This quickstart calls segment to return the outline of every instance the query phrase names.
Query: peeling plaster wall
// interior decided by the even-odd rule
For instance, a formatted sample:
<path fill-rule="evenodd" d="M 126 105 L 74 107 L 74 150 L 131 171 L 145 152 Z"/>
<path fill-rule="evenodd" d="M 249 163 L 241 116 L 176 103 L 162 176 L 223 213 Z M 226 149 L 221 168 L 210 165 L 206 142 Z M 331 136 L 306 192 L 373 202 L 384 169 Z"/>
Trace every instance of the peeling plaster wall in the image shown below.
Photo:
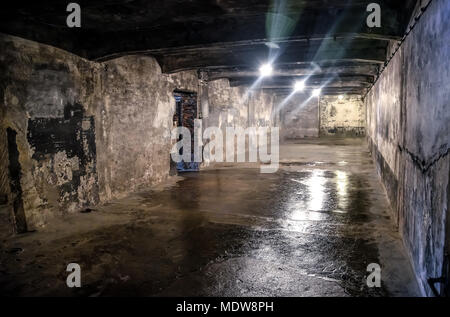
<path fill-rule="evenodd" d="M 96 65 L 61 50 L 52 47 L 10 36 L 0 35 L 0 46 L 2 50 L 0 56 L 0 106 L 2 117 L 0 138 L 9 127 L 16 134 L 14 140 L 17 146 L 20 169 L 20 184 L 16 184 L 15 188 L 20 188 L 20 192 L 9 192 L 9 200 L 14 206 L 18 199 L 22 200 L 24 212 L 29 230 L 45 223 L 47 218 L 53 215 L 74 211 L 85 206 L 97 203 L 98 197 L 95 163 L 95 127 L 84 130 L 85 122 L 92 121 L 92 106 L 96 100 L 97 94 L 96 90 L 99 80 L 96 74 Z M 39 125 L 40 135 L 32 129 Z"/>
<path fill-rule="evenodd" d="M 169 175 L 170 135 L 175 104 L 173 93 L 175 89 L 197 92 L 198 83 L 196 72 L 184 72 L 168 75 L 163 74 L 155 60 L 150 57 L 127 56 L 104 63 L 91 62 L 53 47 L 7 35 L 0 35 L 0 45 L 2 49 L 0 56 L 0 110 L 2 115 L 0 141 L 2 145 L 6 145 L 5 129 L 10 128 L 15 133 L 20 167 L 18 193 L 10 193 L 11 187 L 7 160 L 2 160 L 0 167 L 1 193 L 6 191 L 11 210 L 17 197 L 22 201 L 28 230 L 44 225 L 50 217 L 78 211 L 116 197 L 120 197 L 136 189 L 161 181 Z M 9 180 L 4 184 L 5 174 Z"/>
<path fill-rule="evenodd" d="M 445 224 L 448 214 L 449 158 L 449 130 L 450 114 L 449 110 L 450 90 L 450 2 L 446 0 L 434 0 L 366 98 L 367 112 L 367 133 L 370 148 L 392 206 L 394 217 L 398 224 L 420 285 L 425 295 L 432 295 L 426 279 L 441 277 L 444 254 Z"/>
<path fill-rule="evenodd" d="M 298 93 L 290 98 L 288 102 L 284 102 L 281 100 L 277 103 L 280 110 L 280 135 L 282 140 L 296 139 L 310 137 L 319 137 L 319 115 L 318 98 L 310 98 L 310 94 L 304 94 Z"/>
<path fill-rule="evenodd" d="M 349 95 L 340 100 L 339 100 L 338 96 L 322 96 L 320 99 L 320 136 L 342 136 L 346 137 L 359 136 L 365 136 L 365 123 L 366 117 L 365 110 L 365 106 L 360 96 L 353 95 Z"/>

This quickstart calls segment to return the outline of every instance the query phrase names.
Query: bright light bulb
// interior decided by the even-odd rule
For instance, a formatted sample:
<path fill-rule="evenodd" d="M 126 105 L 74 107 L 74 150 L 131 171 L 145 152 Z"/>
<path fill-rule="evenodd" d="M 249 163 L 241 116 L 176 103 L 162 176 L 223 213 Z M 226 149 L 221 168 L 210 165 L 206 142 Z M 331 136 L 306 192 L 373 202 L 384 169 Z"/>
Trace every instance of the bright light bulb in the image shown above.
<path fill-rule="evenodd" d="M 344 98 L 344 96 L 343 95 L 339 95 L 338 98 L 339 100 L 343 100 Z"/>
<path fill-rule="evenodd" d="M 296 81 L 294 86 L 294 90 L 295 92 L 302 91 L 304 90 L 305 86 L 305 82 L 303 81 Z"/>
<path fill-rule="evenodd" d="M 271 75 L 273 70 L 273 69 L 272 65 L 269 64 L 265 64 L 261 66 L 259 70 L 260 72 L 261 77 L 267 77 Z"/>
<path fill-rule="evenodd" d="M 320 88 L 318 89 L 314 89 L 312 93 L 313 98 L 314 97 L 318 97 L 321 93 L 321 89 Z"/>

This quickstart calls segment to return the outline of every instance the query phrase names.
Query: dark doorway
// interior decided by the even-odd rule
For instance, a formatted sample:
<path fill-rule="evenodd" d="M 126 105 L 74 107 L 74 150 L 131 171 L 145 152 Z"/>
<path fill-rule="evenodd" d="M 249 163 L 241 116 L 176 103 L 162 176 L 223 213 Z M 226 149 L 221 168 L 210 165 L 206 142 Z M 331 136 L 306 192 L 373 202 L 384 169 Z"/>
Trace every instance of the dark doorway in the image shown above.
<path fill-rule="evenodd" d="M 22 196 L 22 191 L 20 179 L 21 179 L 21 166 L 19 160 L 19 153 L 17 145 L 16 138 L 17 132 L 10 128 L 8 128 L 7 131 L 8 152 L 9 164 L 8 168 L 9 174 L 13 208 L 13 218 L 15 229 L 17 233 L 23 233 L 27 232 L 27 225 L 24 210 Z"/>
<path fill-rule="evenodd" d="M 197 94 L 195 93 L 186 92 L 175 90 L 174 95 L 176 103 L 176 110 L 173 118 L 174 122 L 174 126 L 182 126 L 188 128 L 191 133 L 191 162 L 184 162 L 176 163 L 176 170 L 179 172 L 194 172 L 199 170 L 199 163 L 194 162 L 194 124 L 194 120 L 197 119 L 198 112 L 197 111 Z M 184 149 L 182 147 L 180 150 L 180 154 L 183 154 Z"/>

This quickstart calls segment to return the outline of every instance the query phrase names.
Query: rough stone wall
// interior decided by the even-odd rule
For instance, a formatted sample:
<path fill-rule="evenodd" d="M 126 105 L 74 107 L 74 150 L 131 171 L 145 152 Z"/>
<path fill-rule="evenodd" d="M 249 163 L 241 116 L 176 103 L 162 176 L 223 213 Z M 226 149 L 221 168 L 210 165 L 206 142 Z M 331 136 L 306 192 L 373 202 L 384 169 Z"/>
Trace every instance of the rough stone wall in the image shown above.
<path fill-rule="evenodd" d="M 394 215 L 413 263 L 417 278 L 425 295 L 432 295 L 431 291 L 427 283 L 427 279 L 441 276 L 444 256 L 445 224 L 448 213 L 449 161 L 449 128 L 450 114 L 449 110 L 450 90 L 450 19 L 450 2 L 446 0 L 434 0 L 419 22 L 415 27 L 367 97 L 367 131 L 369 144 L 380 175 L 386 188 L 393 209 Z"/>
<path fill-rule="evenodd" d="M 309 94 L 301 94 L 299 93 L 289 98 L 288 102 L 283 102 L 283 100 L 279 100 L 277 106 L 280 110 L 280 135 L 283 140 L 296 139 L 308 137 L 319 137 L 319 115 L 318 98 L 311 98 Z"/>
<path fill-rule="evenodd" d="M 97 112 L 98 130 L 98 168 L 100 192 L 100 197 L 104 200 L 122 196 L 141 187 L 164 180 L 169 175 L 171 142 L 170 138 L 175 108 L 175 101 L 173 91 L 177 89 L 192 92 L 197 92 L 198 84 L 197 73 L 193 71 L 167 75 L 162 73 L 160 68 L 154 58 L 143 56 L 126 56 L 102 64 L 102 99 Z"/>
<path fill-rule="evenodd" d="M 341 100 L 336 96 L 322 96 L 319 101 L 320 117 L 320 136 L 342 136 L 346 137 L 359 136 L 365 136 L 365 106 L 360 96 L 352 95 L 347 95 Z"/>

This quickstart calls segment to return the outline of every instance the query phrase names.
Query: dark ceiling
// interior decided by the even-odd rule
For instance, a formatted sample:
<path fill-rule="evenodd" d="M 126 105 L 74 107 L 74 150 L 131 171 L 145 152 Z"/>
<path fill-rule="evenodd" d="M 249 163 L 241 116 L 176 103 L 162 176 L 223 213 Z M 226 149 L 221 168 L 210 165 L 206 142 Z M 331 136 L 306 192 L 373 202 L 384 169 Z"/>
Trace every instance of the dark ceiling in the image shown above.
<path fill-rule="evenodd" d="M 416 0 L 244 0 L 151 0 L 72 0 L 82 7 L 82 28 L 70 28 L 66 27 L 66 5 L 73 1 L 58 0 L 25 1 L 17 0 L 1 8 L 0 32 L 19 36 L 55 46 L 92 60 L 106 60 L 130 53 L 152 55 L 158 60 L 164 73 L 190 69 L 201 69 L 209 72 L 209 78 L 229 78 L 232 86 L 249 85 L 257 78 L 259 64 L 274 59 L 275 75 L 262 83 L 261 88 L 282 90 L 290 88 L 295 79 L 308 77 L 308 89 L 325 84 L 328 93 L 362 93 L 373 82 L 381 64 L 386 61 L 386 49 L 390 42 L 401 40 L 415 6 Z M 382 11 L 382 28 L 370 28 L 366 26 L 367 5 L 373 2 L 380 3 Z M 279 48 L 269 47 L 268 42 L 276 44 Z"/>

